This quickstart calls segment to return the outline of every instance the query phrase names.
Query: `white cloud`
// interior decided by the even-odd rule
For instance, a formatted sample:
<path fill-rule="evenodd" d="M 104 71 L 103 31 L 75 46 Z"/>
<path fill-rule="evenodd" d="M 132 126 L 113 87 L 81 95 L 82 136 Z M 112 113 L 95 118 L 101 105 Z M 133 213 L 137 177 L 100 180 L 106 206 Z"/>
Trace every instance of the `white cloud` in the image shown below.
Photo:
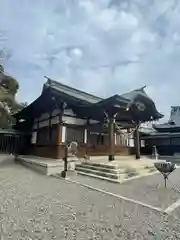
<path fill-rule="evenodd" d="M 43 76 L 47 75 L 55 79 L 63 79 L 63 82 L 93 93 L 106 96 L 116 93 L 122 93 L 131 89 L 147 85 L 147 90 L 156 102 L 159 109 L 168 117 L 170 105 L 176 105 L 180 104 L 179 86 L 180 67 L 179 69 L 180 55 L 180 2 L 175 0 L 124 0 L 120 1 L 116 0 L 72 0 L 50 1 L 42 0 L 38 1 L 32 0 L 23 1 L 1 0 L 1 4 L 0 13 L 1 17 L 0 28 L 6 31 L 6 41 L 0 42 L 0 46 L 6 47 L 12 50 L 13 56 L 6 64 L 7 71 L 14 75 L 19 79 L 21 86 L 21 90 L 19 98 L 30 101 L 37 97 L 44 81 Z"/>

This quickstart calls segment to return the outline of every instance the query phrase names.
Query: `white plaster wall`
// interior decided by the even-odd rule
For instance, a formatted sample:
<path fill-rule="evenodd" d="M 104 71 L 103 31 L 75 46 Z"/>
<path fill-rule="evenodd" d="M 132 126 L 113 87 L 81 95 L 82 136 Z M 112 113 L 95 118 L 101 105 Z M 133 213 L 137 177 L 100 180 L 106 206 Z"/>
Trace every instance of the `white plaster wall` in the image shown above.
<path fill-rule="evenodd" d="M 46 119 L 47 119 L 51 116 L 50 115 L 49 113 L 44 113 L 44 115 L 43 113 L 39 119 L 40 121 Z"/>
<path fill-rule="evenodd" d="M 49 119 L 47 120 L 45 120 L 41 122 L 39 122 L 39 128 L 40 128 L 44 127 L 49 126 Z"/>
<path fill-rule="evenodd" d="M 43 114 L 42 114 L 40 118 L 35 118 L 34 121 L 33 126 L 33 130 L 37 129 L 37 122 L 40 121 L 39 124 L 39 128 L 41 128 L 49 125 L 49 119 L 50 115 L 49 113 L 45 113 Z M 51 121 L 51 125 L 56 124 L 60 123 L 59 122 L 59 118 L 60 110 L 58 109 L 54 109 L 56 110 L 53 110 L 51 114 L 52 116 Z"/>
<path fill-rule="evenodd" d="M 134 139 L 132 138 L 130 139 L 129 140 L 129 145 L 130 147 L 134 147 Z"/>
<path fill-rule="evenodd" d="M 54 116 L 56 117 L 51 118 L 51 125 L 56 124 L 60 123 L 59 122 L 59 116 Z"/>
<path fill-rule="evenodd" d="M 60 114 L 60 109 L 54 109 L 51 114 L 53 116 L 58 116 L 56 115 Z"/>
<path fill-rule="evenodd" d="M 66 140 L 66 126 L 62 126 L 62 140 L 61 140 L 63 144 Z"/>
<path fill-rule="evenodd" d="M 88 134 L 87 129 L 85 129 L 84 132 L 84 143 L 86 144 L 87 143 L 87 139 L 88 135 L 87 132 Z"/>
<path fill-rule="evenodd" d="M 76 113 L 75 115 L 72 109 L 65 109 L 64 111 L 64 115 L 75 116 L 76 116 Z"/>
<path fill-rule="evenodd" d="M 91 119 L 89 121 L 90 124 L 95 124 L 99 123 L 99 121 Z"/>
<path fill-rule="evenodd" d="M 37 140 L 37 132 L 33 132 L 32 134 L 31 141 L 32 144 L 36 144 Z"/>
<path fill-rule="evenodd" d="M 33 125 L 33 130 L 36 130 L 37 128 L 37 123 L 35 121 Z"/>
<path fill-rule="evenodd" d="M 86 119 L 74 118 L 76 117 L 63 116 L 62 119 L 62 121 L 66 124 L 82 125 L 85 125 L 87 123 Z"/>

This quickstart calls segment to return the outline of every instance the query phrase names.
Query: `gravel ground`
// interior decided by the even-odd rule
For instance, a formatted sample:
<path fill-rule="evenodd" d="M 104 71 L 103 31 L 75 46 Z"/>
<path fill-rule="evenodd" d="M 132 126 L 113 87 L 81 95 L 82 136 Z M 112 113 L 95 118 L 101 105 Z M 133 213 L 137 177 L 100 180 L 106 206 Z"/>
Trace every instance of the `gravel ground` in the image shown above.
<path fill-rule="evenodd" d="M 47 240 L 52 239 L 65 240 L 69 239 L 74 240 L 118 240 L 159 239 L 180 239 L 180 222 L 171 216 L 163 215 L 160 213 L 135 204 L 129 203 L 101 193 L 87 189 L 76 184 L 69 183 L 64 180 L 44 176 L 36 173 L 20 165 L 11 163 L 0 165 L 0 225 L 1 239 L 20 239 Z"/>
<path fill-rule="evenodd" d="M 171 214 L 172 215 L 178 219 L 179 221 L 180 219 L 180 206 L 176 208 Z"/>
<path fill-rule="evenodd" d="M 70 179 L 104 190 L 113 193 L 137 200 L 155 207 L 161 208 L 164 210 L 170 205 L 176 201 L 180 198 L 180 192 L 174 189 L 172 185 L 168 181 L 166 190 L 164 184 L 164 180 L 161 174 L 158 173 L 153 175 L 133 180 L 128 181 L 121 184 L 108 182 L 94 178 L 91 178 L 79 175 L 70 177 Z M 169 177 L 169 180 L 180 190 L 180 169 L 176 169 Z"/>

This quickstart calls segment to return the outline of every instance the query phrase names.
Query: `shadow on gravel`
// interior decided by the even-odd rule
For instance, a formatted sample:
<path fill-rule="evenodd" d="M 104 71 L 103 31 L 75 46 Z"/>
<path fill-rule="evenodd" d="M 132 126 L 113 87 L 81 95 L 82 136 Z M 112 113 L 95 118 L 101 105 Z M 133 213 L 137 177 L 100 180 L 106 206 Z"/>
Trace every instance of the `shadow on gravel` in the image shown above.
<path fill-rule="evenodd" d="M 3 167 L 5 167 L 11 165 L 15 163 L 14 159 L 14 155 L 9 155 L 11 154 L 7 155 L 9 154 L 5 155 L 6 154 L 0 154 L 0 168 Z"/>

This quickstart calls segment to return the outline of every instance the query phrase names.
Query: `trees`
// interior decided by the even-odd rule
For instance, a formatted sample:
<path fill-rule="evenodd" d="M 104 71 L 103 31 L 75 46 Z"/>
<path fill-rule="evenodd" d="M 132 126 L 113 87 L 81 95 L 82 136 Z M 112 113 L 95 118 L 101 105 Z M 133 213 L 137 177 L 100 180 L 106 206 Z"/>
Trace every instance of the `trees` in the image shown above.
<path fill-rule="evenodd" d="M 17 80 L 14 78 L 10 76 L 5 73 L 4 68 L 2 64 L 0 64 L 0 128 L 9 128 L 12 126 L 13 120 L 11 116 L 12 113 L 16 112 L 24 107 L 24 105 L 17 102 L 15 98 L 17 92 L 19 88 L 19 84 Z"/>
<path fill-rule="evenodd" d="M 19 85 L 17 80 L 11 76 L 5 73 L 5 70 L 3 65 L 4 61 L 6 61 L 11 58 L 11 51 L 10 51 L 4 47 L 0 48 L 0 128 L 8 128 L 12 126 L 12 122 L 13 120 L 11 116 L 11 114 L 23 108 L 23 105 L 18 103 L 17 102 L 15 98 L 17 92 L 19 88 Z M 4 31 L 0 29 L 0 42 L 2 43 L 6 42 L 6 36 L 5 31 Z"/>

